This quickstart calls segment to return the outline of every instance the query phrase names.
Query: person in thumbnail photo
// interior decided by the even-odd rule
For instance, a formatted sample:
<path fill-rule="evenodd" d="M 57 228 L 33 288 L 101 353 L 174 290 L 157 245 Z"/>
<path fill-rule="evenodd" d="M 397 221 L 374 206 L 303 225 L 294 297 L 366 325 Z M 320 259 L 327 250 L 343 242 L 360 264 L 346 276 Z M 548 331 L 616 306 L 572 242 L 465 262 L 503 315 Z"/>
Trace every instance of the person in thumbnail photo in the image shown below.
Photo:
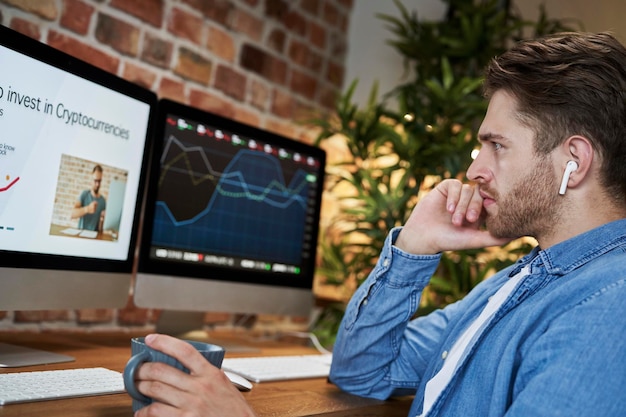
<path fill-rule="evenodd" d="M 78 228 L 85 230 L 101 231 L 105 217 L 106 201 L 104 197 L 100 192 L 101 182 L 102 184 L 103 168 L 99 165 L 95 165 L 92 171 L 92 184 L 90 189 L 83 190 L 80 194 L 76 202 L 72 211 L 72 219 L 79 218 Z"/>

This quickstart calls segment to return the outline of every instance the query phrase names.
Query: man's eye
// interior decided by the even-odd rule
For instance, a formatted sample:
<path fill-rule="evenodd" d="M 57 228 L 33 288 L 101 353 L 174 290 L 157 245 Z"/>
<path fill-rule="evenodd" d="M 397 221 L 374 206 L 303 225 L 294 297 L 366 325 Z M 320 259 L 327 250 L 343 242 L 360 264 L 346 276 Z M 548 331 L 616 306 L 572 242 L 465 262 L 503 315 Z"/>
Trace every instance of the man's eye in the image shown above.
<path fill-rule="evenodd" d="M 495 142 L 493 142 L 493 147 L 495 151 L 496 149 L 496 151 L 501 149 L 502 147 L 503 146 L 499 143 Z"/>

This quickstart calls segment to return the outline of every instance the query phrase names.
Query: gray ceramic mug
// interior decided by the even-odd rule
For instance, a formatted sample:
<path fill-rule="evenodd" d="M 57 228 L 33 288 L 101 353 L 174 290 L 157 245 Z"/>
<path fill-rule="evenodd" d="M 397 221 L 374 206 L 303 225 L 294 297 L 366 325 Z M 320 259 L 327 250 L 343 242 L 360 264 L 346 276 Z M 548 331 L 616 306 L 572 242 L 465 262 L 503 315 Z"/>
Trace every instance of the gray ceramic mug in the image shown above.
<path fill-rule="evenodd" d="M 126 365 L 123 374 L 124 384 L 127 392 L 133 399 L 133 411 L 136 411 L 145 406 L 151 404 L 153 400 L 138 391 L 135 384 L 135 375 L 140 365 L 146 362 L 162 362 L 188 373 L 188 369 L 181 364 L 178 360 L 166 354 L 151 348 L 146 345 L 143 337 L 131 339 L 131 357 Z M 213 365 L 220 368 L 225 354 L 224 349 L 220 346 L 202 342 L 185 340 L 193 346 Z"/>

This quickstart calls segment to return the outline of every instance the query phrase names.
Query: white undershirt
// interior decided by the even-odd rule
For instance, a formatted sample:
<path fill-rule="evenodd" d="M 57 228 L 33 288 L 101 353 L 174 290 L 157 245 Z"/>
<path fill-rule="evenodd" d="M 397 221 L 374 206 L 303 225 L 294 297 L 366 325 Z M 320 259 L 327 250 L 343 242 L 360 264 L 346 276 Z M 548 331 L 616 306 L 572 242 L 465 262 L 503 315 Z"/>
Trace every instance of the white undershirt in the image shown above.
<path fill-rule="evenodd" d="M 529 274 L 529 267 L 527 264 L 519 273 L 512 277 L 490 298 L 488 303 L 479 316 L 463 333 L 448 352 L 444 352 L 443 358 L 445 362 L 439 372 L 428 381 L 425 388 L 423 409 L 422 413 L 417 417 L 423 417 L 428 413 L 441 393 L 449 383 L 460 360 L 464 353 L 469 347 L 470 342 L 484 329 L 484 324 L 488 322 L 508 297 L 516 286 L 523 278 Z"/>

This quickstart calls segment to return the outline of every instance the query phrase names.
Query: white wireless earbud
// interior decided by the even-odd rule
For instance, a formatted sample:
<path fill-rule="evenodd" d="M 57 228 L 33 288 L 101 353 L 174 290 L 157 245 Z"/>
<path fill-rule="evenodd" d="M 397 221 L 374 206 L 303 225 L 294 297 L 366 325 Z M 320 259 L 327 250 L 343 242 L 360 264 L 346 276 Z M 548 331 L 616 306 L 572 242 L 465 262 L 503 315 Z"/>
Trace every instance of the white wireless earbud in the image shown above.
<path fill-rule="evenodd" d="M 578 169 L 578 164 L 574 161 L 568 161 L 565 169 L 560 187 L 559 193 L 560 195 L 564 195 L 566 191 L 568 182 L 571 174 L 574 171 Z"/>

